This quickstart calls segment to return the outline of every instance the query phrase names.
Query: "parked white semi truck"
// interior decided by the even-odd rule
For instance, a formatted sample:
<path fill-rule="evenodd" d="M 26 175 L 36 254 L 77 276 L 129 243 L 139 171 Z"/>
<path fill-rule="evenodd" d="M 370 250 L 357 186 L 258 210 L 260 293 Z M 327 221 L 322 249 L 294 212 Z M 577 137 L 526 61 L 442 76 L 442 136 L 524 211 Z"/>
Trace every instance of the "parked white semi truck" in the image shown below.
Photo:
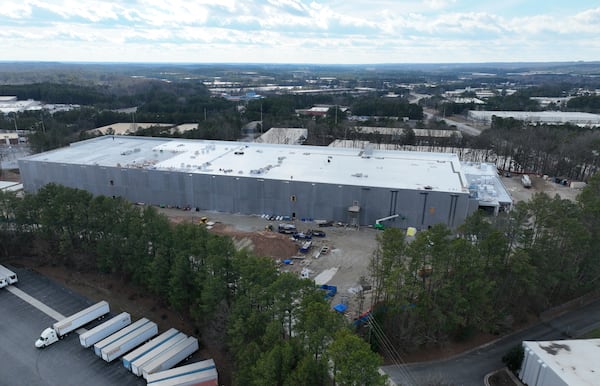
<path fill-rule="evenodd" d="M 36 340 L 35 345 L 38 348 L 43 348 L 57 341 L 69 333 L 96 319 L 99 319 L 110 312 L 109 305 L 106 301 L 101 301 L 75 314 L 53 324 L 52 327 L 47 328 L 41 333 L 40 337 Z"/>
<path fill-rule="evenodd" d="M 0 265 L 0 288 L 6 287 L 7 285 L 11 285 L 17 283 L 18 281 L 17 275 L 12 271 L 2 265 Z"/>

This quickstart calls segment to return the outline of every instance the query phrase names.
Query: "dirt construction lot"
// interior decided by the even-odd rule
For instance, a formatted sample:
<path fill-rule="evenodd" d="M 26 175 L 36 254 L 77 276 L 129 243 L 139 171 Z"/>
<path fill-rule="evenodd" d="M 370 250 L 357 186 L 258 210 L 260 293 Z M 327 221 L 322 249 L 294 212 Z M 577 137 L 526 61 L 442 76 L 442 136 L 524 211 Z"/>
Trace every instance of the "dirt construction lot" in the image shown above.
<path fill-rule="evenodd" d="M 318 228 L 314 222 L 303 222 L 298 220 L 293 222 L 299 232 L 305 232 L 312 228 L 326 232 L 326 238 L 313 237 L 311 250 L 305 254 L 298 252 L 302 242 L 295 241 L 291 236 L 277 233 L 276 229 L 280 222 L 267 220 L 258 216 L 250 216 L 211 212 L 197 212 L 172 209 L 159 209 L 175 222 L 185 221 L 200 222 L 201 217 L 207 217 L 210 225 L 214 221 L 211 231 L 233 237 L 238 248 L 247 248 L 258 255 L 272 257 L 282 271 L 296 272 L 299 276 L 305 268 L 308 276 L 320 284 L 336 285 L 339 291 L 333 300 L 332 305 L 347 301 L 348 307 L 347 316 L 351 318 L 370 308 L 370 300 L 367 291 L 361 308 L 358 289 L 362 277 L 369 277 L 368 268 L 370 259 L 377 246 L 376 237 L 379 232 L 371 228 L 336 227 L 338 226 Z M 330 251 L 325 254 L 318 254 L 325 245 Z M 264 230 L 267 225 L 272 225 L 275 231 Z M 283 261 L 289 259 L 294 264 L 284 264 Z"/>

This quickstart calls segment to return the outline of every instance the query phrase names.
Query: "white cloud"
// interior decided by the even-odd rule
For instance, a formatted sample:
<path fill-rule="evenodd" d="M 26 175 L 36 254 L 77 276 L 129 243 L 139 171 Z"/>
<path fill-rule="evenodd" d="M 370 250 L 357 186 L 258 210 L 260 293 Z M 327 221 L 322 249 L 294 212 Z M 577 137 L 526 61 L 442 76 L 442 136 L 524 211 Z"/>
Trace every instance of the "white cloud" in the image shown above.
<path fill-rule="evenodd" d="M 0 6 L 0 16 L 4 16 L 13 19 L 18 19 L 25 18 L 31 15 L 32 9 L 29 2 L 25 1 L 19 2 L 14 2 L 10 1 Z"/>
<path fill-rule="evenodd" d="M 583 9 L 577 12 L 567 9 L 562 13 L 545 13 L 543 8 L 529 15 L 514 16 L 501 9 L 523 4 L 521 0 L 508 0 L 482 12 L 483 5 L 471 10 L 465 0 L 373 0 L 367 4 L 362 0 L 179 0 L 87 1 L 65 0 L 4 0 L 0 12 L 0 42 L 14 57 L 6 59 L 24 59 L 37 55 L 53 60 L 96 60 L 93 55 L 98 51 L 99 60 L 127 60 L 142 61 L 152 54 L 155 61 L 199 60 L 197 50 L 202 52 L 202 61 L 219 61 L 227 58 L 231 61 L 318 62 L 382 62 L 528 60 L 567 60 L 574 53 L 565 47 L 577 47 L 577 54 L 587 60 L 600 58 L 600 47 L 593 43 L 600 34 L 600 8 Z M 63 46 L 69 54 L 65 57 L 55 48 Z M 109 46 L 118 58 L 110 58 Z"/>

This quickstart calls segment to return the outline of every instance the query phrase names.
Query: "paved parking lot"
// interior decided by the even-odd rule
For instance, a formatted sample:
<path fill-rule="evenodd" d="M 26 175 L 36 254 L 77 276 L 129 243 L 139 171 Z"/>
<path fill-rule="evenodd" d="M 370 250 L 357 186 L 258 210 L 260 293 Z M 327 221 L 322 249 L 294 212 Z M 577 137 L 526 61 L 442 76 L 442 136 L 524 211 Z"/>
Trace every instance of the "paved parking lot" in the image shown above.
<path fill-rule="evenodd" d="M 92 350 L 81 347 L 78 334 L 72 333 L 62 340 L 44 349 L 36 349 L 34 343 L 42 330 L 56 321 L 5 289 L 0 289 L 0 375 L 0 385 L 39 385 L 58 386 L 71 385 L 75 386 L 88 385 L 106 386 L 113 385 L 145 385 L 145 381 L 133 375 L 123 367 L 120 359 L 109 364 L 96 356 Z M 62 314 L 70 315 L 92 304 L 87 299 L 64 288 L 58 284 L 38 274 L 22 269 L 10 267 L 19 277 L 18 288 Z"/>

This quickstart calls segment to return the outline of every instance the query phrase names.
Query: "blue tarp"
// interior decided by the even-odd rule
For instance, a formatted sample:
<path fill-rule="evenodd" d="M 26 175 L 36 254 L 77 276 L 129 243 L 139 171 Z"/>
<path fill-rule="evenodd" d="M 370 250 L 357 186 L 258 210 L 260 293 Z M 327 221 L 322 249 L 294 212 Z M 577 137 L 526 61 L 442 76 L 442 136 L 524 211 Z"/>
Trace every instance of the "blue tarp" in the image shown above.
<path fill-rule="evenodd" d="M 334 306 L 333 309 L 341 313 L 345 312 L 346 311 L 348 307 L 346 305 L 342 304 L 338 304 Z"/>
<path fill-rule="evenodd" d="M 327 299 L 331 298 L 335 296 L 337 292 L 337 287 L 335 286 L 325 285 L 321 285 L 320 288 L 326 291 L 326 294 L 325 299 Z"/>

